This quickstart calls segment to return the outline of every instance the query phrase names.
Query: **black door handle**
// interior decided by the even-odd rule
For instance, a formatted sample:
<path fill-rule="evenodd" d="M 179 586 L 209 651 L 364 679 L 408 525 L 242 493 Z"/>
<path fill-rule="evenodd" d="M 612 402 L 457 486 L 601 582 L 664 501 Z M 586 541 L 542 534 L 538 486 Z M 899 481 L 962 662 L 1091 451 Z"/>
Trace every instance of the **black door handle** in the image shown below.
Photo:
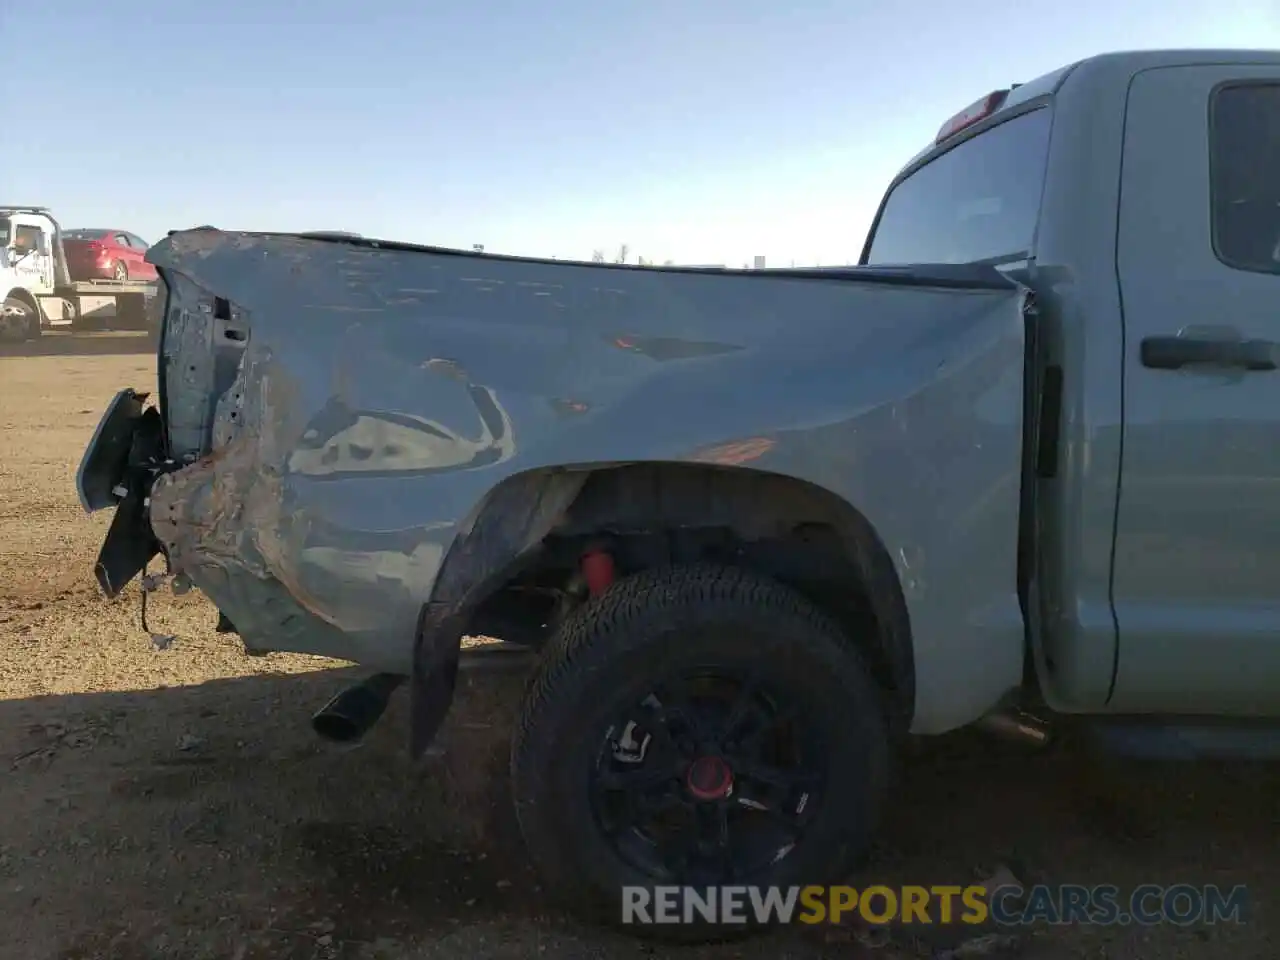
<path fill-rule="evenodd" d="M 1144 366 L 1155 369 L 1178 369 L 1191 364 L 1206 364 L 1235 367 L 1253 371 L 1277 369 L 1276 342 L 1268 340 L 1212 339 L 1174 336 L 1145 337 L 1141 343 L 1141 361 Z"/>

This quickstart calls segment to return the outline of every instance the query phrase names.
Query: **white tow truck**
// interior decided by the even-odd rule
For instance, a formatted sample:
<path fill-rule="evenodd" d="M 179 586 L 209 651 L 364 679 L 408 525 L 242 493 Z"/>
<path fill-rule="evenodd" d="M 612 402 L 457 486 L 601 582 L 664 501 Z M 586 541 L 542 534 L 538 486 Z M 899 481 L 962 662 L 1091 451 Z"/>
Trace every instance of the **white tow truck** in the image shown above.
<path fill-rule="evenodd" d="M 45 329 L 147 329 L 150 324 L 148 306 L 157 291 L 155 282 L 102 280 L 73 281 L 70 275 L 58 223 L 46 207 L 0 204 L 0 293 L 4 293 L 0 313 L 0 338 L 24 340 L 38 338 Z"/>

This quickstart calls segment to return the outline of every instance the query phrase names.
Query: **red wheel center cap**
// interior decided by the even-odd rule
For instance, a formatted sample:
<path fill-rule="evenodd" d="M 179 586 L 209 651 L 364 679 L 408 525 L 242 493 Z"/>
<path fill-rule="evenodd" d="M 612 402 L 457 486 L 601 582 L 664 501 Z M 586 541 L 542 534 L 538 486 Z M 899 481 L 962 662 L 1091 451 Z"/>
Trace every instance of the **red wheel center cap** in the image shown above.
<path fill-rule="evenodd" d="M 722 799 L 729 794 L 733 784 L 733 777 L 731 769 L 723 759 L 713 756 L 704 756 L 695 760 L 690 766 L 687 773 L 687 786 L 694 797 L 700 800 L 711 800 Z"/>

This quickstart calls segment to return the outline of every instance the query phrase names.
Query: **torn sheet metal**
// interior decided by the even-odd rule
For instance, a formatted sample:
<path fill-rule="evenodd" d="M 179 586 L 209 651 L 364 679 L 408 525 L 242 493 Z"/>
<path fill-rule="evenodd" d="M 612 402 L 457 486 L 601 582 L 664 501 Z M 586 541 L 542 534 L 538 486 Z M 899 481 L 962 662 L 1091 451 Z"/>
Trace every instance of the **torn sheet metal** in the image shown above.
<path fill-rule="evenodd" d="M 791 475 L 833 491 L 868 517 L 899 569 L 915 639 L 918 700 L 934 712 L 916 717 L 916 730 L 940 729 L 1021 680 L 1022 635 L 1015 576 L 1022 408 L 1023 322 L 1019 289 L 911 286 L 825 274 L 659 270 L 494 257 L 318 238 L 196 230 L 172 235 L 149 252 L 169 288 L 161 390 L 172 455 L 191 464 L 159 479 L 152 493 L 152 524 L 174 564 L 214 600 L 252 648 L 298 650 L 360 661 L 380 670 L 409 672 L 418 615 L 432 596 L 444 557 L 487 494 L 527 470 L 650 461 L 702 462 Z"/>

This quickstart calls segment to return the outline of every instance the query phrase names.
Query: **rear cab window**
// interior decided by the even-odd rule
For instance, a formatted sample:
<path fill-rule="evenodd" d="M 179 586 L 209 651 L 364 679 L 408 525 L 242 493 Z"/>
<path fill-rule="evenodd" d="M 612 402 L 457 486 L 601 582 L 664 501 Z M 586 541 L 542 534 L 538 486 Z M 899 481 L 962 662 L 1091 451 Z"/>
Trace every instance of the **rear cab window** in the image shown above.
<path fill-rule="evenodd" d="M 1028 258 L 1033 247 L 1046 171 L 1051 123 L 1051 110 L 1046 106 L 1016 115 L 958 143 L 894 185 L 884 203 L 863 262 L 869 265 L 993 263 Z"/>

